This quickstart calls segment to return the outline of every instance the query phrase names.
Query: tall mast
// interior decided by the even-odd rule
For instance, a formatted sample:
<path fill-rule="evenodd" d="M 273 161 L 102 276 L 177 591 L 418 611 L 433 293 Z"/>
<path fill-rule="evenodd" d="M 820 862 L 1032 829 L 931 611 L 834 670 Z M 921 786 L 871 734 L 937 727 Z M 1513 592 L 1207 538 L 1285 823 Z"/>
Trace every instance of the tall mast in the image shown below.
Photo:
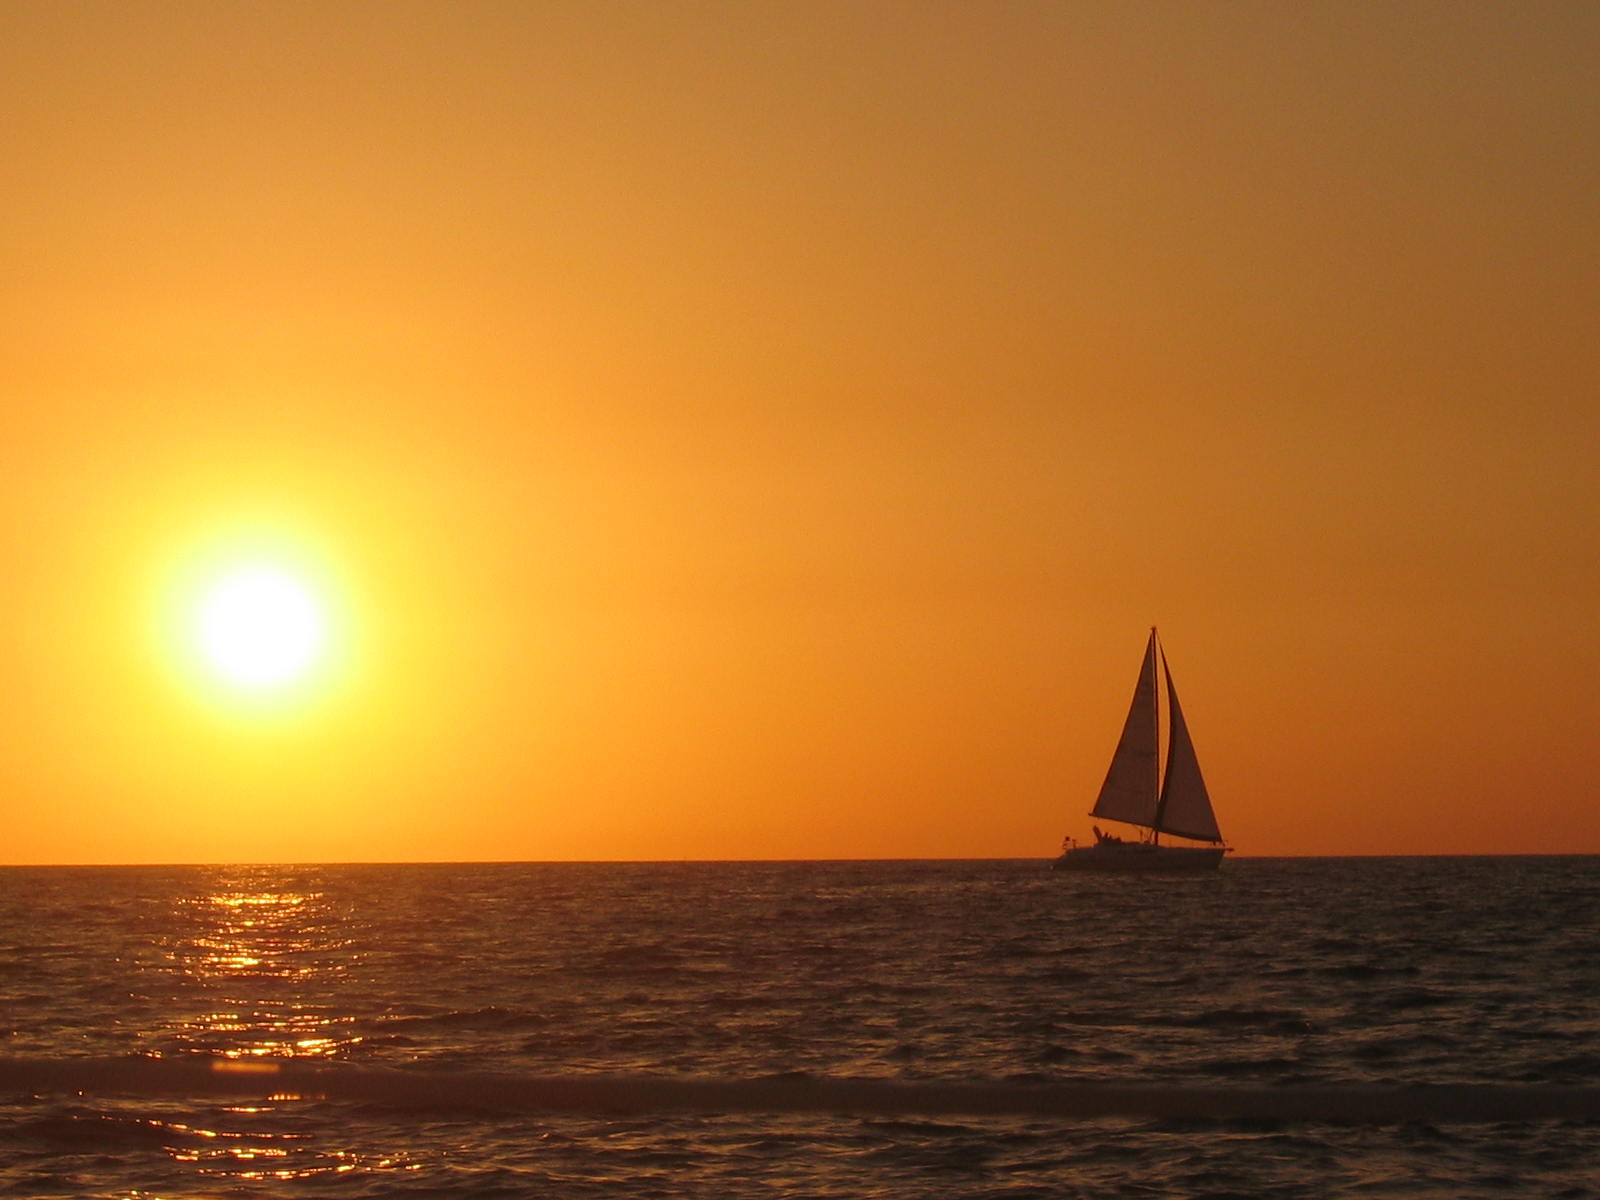
<path fill-rule="evenodd" d="M 1152 828 L 1152 845 L 1159 845 L 1162 798 L 1163 793 L 1161 772 L 1158 767 L 1156 784 L 1157 788 L 1154 821 Z M 1156 686 L 1156 701 L 1152 708 L 1152 717 L 1155 727 L 1155 748 L 1159 765 L 1160 759 L 1160 687 Z M 1151 626 L 1151 653 L 1157 664 L 1158 669 L 1165 659 L 1160 650 L 1156 627 Z"/>

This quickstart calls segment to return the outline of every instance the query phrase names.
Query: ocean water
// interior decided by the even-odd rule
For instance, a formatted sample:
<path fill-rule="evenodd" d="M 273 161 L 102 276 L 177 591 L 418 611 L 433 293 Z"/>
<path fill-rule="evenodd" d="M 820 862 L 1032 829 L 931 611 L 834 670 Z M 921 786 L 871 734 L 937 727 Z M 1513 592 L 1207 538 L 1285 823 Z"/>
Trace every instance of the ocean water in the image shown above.
<path fill-rule="evenodd" d="M 523 1197 L 1600 1196 L 1600 858 L 1233 859 L 1212 877 L 1157 879 L 1052 874 L 1039 861 L 462 865 L 0 869 L 0 1197 Z"/>

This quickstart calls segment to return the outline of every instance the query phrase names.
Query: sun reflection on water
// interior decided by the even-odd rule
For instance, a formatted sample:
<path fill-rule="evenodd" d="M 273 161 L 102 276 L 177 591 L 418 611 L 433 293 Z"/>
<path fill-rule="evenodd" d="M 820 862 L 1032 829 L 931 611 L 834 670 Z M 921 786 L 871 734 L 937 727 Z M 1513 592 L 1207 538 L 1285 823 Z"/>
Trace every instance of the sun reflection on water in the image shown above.
<path fill-rule="evenodd" d="M 238 1180 L 293 1180 L 340 1174 L 362 1169 L 417 1170 L 423 1165 L 403 1153 L 382 1155 L 364 1154 L 349 1150 L 317 1148 L 310 1132 L 212 1129 L 185 1122 L 150 1120 L 143 1123 L 165 1135 L 168 1142 L 166 1150 L 174 1162 L 192 1164 L 199 1175 Z M 253 1116 L 275 1112 L 269 1107 L 253 1105 L 226 1108 L 223 1113 Z"/>
<path fill-rule="evenodd" d="M 338 987 L 354 956 L 335 907 L 326 894 L 289 875 L 275 879 L 269 869 L 247 869 L 230 878 L 219 872 L 212 888 L 179 901 L 179 928 L 185 932 L 168 946 L 167 961 L 181 988 L 201 1002 L 170 1032 L 173 1052 L 219 1055 L 236 1060 L 270 1057 L 332 1058 L 348 1052 L 364 1040 L 353 1032 L 355 1019 L 337 1003 Z"/>
<path fill-rule="evenodd" d="M 352 968 L 360 967 L 366 948 L 354 944 L 352 915 L 304 868 L 241 868 L 208 871 L 171 911 L 174 923 L 158 936 L 158 970 L 168 978 L 177 1007 L 171 1020 L 149 1045 L 151 1055 L 204 1055 L 218 1074 L 276 1075 L 287 1059 L 323 1061 L 352 1055 L 365 1041 L 349 998 Z M 323 1098 L 288 1083 L 262 1101 L 214 1108 L 211 1120 L 159 1121 L 170 1157 L 205 1177 L 267 1184 L 374 1169 L 411 1171 L 420 1165 L 402 1150 L 372 1155 L 300 1131 L 299 1109 Z"/>

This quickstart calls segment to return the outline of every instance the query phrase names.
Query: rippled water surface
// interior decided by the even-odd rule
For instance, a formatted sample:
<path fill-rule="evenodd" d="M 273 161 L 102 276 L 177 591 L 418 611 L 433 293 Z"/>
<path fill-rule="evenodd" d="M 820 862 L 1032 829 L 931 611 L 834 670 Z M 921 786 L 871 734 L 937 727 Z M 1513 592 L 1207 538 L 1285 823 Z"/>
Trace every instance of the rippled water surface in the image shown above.
<path fill-rule="evenodd" d="M 1600 1087 L 1600 858 L 1232 860 L 1215 877 L 1148 879 L 1052 875 L 1036 861 L 0 869 L 0 1055 L 71 1071 L 76 1063 L 217 1063 L 243 1071 L 294 1059 L 398 1070 L 412 1087 L 411 1100 L 188 1097 L 143 1088 L 10 1086 L 0 1067 L 0 1195 L 23 1196 L 966 1196 L 1147 1195 L 1404 1196 L 1595 1195 L 1600 1125 L 1591 1120 L 1443 1120 L 1424 1100 L 1407 1120 L 1250 1120 L 769 1112 L 753 1106 L 715 1112 L 532 1111 L 415 1103 L 415 1086 L 482 1070 L 526 1076 L 806 1081 L 863 1078 L 923 1087 L 950 1082 L 1029 1090 L 1070 1083 L 1281 1089 L 1288 1096 L 1326 1087 L 1455 1084 L 1500 1088 Z"/>

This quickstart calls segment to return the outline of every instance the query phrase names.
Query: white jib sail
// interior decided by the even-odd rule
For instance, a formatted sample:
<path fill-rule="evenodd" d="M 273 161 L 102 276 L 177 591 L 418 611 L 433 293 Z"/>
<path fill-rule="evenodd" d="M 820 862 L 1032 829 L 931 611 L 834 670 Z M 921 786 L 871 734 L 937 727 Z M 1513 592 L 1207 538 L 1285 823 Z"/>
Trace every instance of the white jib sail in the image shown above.
<path fill-rule="evenodd" d="M 1155 636 L 1152 632 L 1127 718 L 1107 774 L 1091 814 L 1097 817 L 1149 827 L 1155 823 L 1159 779 Z"/>
<path fill-rule="evenodd" d="M 1222 840 L 1209 797 L 1163 652 L 1161 665 L 1166 676 L 1169 710 L 1169 744 L 1166 776 L 1158 808 L 1159 818 L 1155 825 L 1162 832 L 1197 840 L 1218 842 Z"/>

